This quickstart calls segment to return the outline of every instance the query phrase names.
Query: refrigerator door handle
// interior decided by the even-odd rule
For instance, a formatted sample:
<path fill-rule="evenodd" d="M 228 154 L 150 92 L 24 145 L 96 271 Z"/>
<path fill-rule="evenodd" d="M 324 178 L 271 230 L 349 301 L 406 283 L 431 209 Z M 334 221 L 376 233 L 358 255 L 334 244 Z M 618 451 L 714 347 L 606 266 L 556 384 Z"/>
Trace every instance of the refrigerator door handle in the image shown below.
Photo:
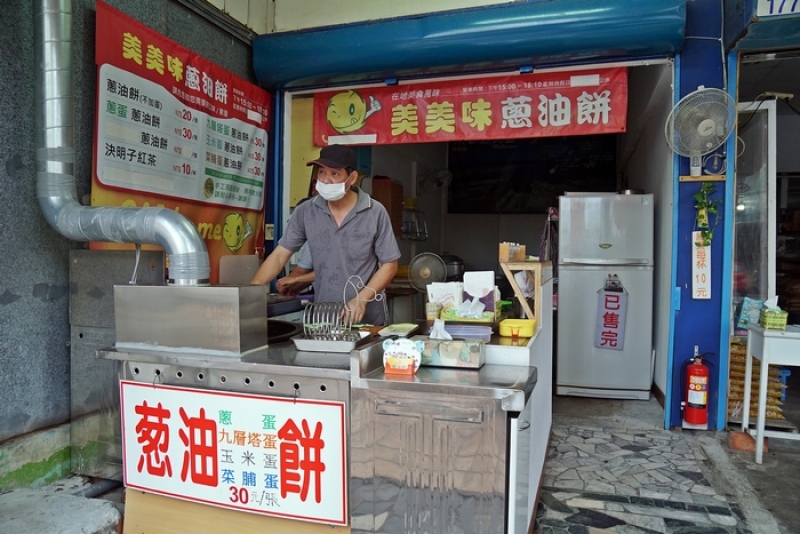
<path fill-rule="evenodd" d="M 646 266 L 651 265 L 651 261 L 649 259 L 641 258 L 614 258 L 610 259 L 594 258 L 563 258 L 559 263 L 562 265 L 642 265 Z"/>

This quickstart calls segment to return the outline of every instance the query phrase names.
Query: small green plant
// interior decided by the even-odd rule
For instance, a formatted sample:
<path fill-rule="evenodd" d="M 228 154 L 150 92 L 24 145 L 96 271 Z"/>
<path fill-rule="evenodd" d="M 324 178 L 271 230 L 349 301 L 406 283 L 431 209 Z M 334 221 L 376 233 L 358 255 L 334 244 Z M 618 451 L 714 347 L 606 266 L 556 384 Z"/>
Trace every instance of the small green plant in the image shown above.
<path fill-rule="evenodd" d="M 719 211 L 718 202 L 710 197 L 716 192 L 716 184 L 713 182 L 703 182 L 698 192 L 694 194 L 696 214 L 696 227 L 700 232 L 700 239 L 694 243 L 697 246 L 710 246 L 713 238 L 714 231 L 719 221 L 718 215 Z M 713 215 L 713 227 L 710 220 Z"/>

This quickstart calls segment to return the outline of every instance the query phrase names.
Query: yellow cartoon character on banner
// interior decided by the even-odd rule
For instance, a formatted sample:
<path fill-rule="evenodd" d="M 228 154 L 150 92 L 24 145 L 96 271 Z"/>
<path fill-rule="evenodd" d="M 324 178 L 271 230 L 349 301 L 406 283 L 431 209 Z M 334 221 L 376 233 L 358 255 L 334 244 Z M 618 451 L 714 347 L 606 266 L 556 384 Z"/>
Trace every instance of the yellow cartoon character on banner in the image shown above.
<path fill-rule="evenodd" d="M 369 96 L 369 109 L 363 98 L 355 91 L 350 90 L 335 94 L 329 101 L 326 114 L 328 122 L 338 133 L 350 133 L 358 130 L 362 127 L 369 116 L 381 109 L 381 105 L 373 96 Z"/>
<path fill-rule="evenodd" d="M 230 213 L 224 218 L 223 235 L 223 240 L 227 248 L 234 253 L 241 249 L 245 240 L 254 232 L 249 222 L 244 221 L 241 213 Z"/>

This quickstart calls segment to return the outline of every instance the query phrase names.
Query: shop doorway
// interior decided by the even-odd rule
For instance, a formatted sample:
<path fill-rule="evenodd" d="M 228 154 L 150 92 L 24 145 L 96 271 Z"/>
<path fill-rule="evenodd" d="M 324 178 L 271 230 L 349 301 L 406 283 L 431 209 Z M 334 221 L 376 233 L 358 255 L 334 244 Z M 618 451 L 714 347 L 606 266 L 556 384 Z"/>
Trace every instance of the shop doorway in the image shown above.
<path fill-rule="evenodd" d="M 501 240 L 525 244 L 530 255 L 538 255 L 543 231 L 548 223 L 547 210 L 536 213 L 462 213 L 448 208 L 448 188 L 460 178 L 454 174 L 452 181 L 425 179 L 450 168 L 448 143 L 365 145 L 368 171 L 361 185 L 369 192 L 371 176 L 386 176 L 403 185 L 403 196 L 413 199 L 415 209 L 424 213 L 427 229 L 427 239 L 398 239 L 402 255 L 400 263 L 407 263 L 417 254 L 424 252 L 455 255 L 463 259 L 466 270 L 499 270 L 497 262 L 497 245 Z M 614 190 L 639 190 L 654 194 L 656 205 L 654 303 L 654 328 L 653 335 L 654 381 L 656 388 L 668 396 L 667 387 L 670 313 L 673 218 L 673 154 L 664 137 L 664 125 L 674 104 L 674 65 L 672 59 L 627 63 L 629 88 L 626 133 L 608 135 L 612 138 Z M 304 163 L 316 155 L 318 148 L 313 146 L 311 133 L 313 90 L 286 93 L 284 109 L 283 177 L 282 220 L 287 219 L 296 201 L 307 193 L 309 175 Z M 557 176 L 561 169 L 551 165 L 547 170 Z M 547 197 L 557 197 L 560 192 L 547 191 Z M 579 67 L 563 67 L 571 71 Z"/>
<path fill-rule="evenodd" d="M 748 53 L 740 57 L 738 90 L 739 112 L 736 167 L 734 226 L 734 247 L 732 277 L 732 347 L 729 386 L 728 423 L 735 425 L 740 419 L 741 406 L 736 405 L 736 342 L 746 338 L 745 314 L 749 305 L 777 295 L 779 306 L 789 312 L 788 324 L 800 324 L 800 189 L 800 155 L 796 150 L 800 137 L 800 84 L 796 75 L 800 66 L 800 49 L 791 50 Z M 800 396 L 796 393 L 800 378 L 789 369 L 777 370 L 773 395 L 777 402 L 768 403 L 767 426 L 796 431 L 800 422 Z"/>

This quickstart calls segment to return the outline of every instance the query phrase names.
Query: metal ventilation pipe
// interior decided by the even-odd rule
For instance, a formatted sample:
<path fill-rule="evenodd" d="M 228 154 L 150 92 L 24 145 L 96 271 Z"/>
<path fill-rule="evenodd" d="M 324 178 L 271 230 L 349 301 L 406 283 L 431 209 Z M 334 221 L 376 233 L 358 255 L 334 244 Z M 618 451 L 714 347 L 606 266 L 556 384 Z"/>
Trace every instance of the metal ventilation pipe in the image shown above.
<path fill-rule="evenodd" d="M 74 181 L 72 43 L 72 0 L 38 0 L 35 9 L 36 103 L 37 153 L 37 194 L 42 211 L 49 224 L 64 236 L 77 241 L 107 241 L 161 245 L 169 256 L 169 285 L 209 285 L 210 264 L 206 246 L 193 224 L 185 216 L 166 208 L 135 208 L 87 207 L 79 205 Z"/>

